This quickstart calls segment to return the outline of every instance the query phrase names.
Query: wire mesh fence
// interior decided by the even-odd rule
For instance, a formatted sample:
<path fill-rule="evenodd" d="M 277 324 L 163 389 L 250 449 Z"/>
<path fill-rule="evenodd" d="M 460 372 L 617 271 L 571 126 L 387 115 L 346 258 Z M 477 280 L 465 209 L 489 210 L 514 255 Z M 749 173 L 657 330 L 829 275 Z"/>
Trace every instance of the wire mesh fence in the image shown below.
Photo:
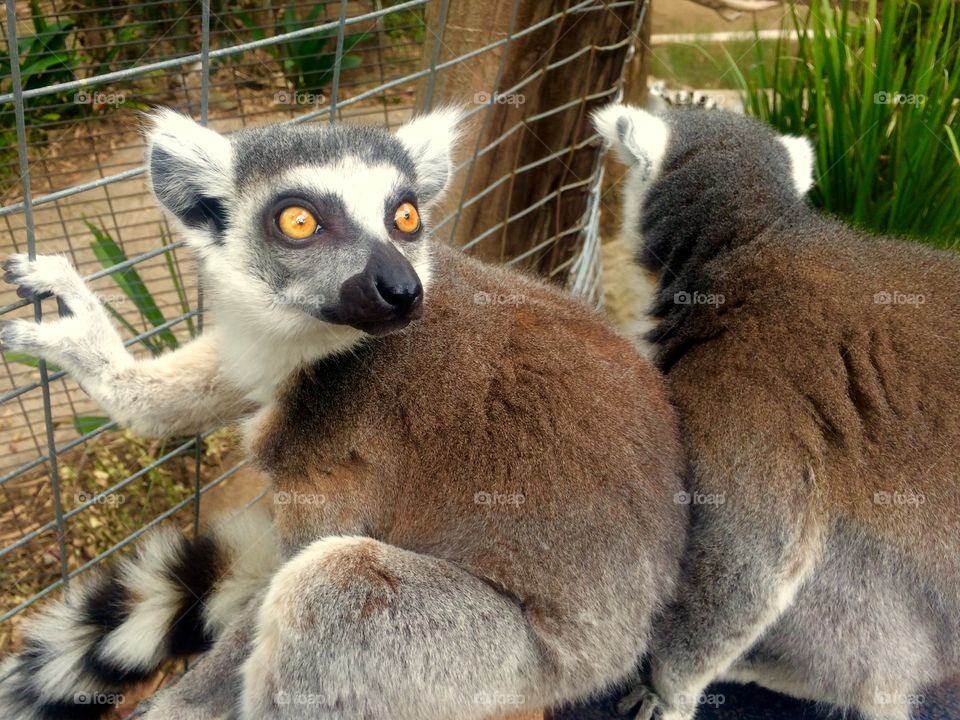
<path fill-rule="evenodd" d="M 476 254 L 539 272 L 598 302 L 601 154 L 587 119 L 591 108 L 615 98 L 645 10 L 645 0 L 534 2 L 510 0 L 481 7 L 458 0 L 337 0 L 283 4 L 153 1 L 133 5 L 102 0 L 6 0 L 0 63 L 0 255 L 64 253 L 83 274 L 123 331 L 131 353 L 147 356 L 173 349 L 201 332 L 205 319 L 194 263 L 155 206 L 146 183 L 139 111 L 160 105 L 174 107 L 222 131 L 272 122 L 372 122 L 392 129 L 419 111 L 450 102 L 466 105 L 469 119 L 453 192 L 434 224 L 435 237 Z M 13 647 L 22 612 L 105 560 L 161 521 L 197 526 L 202 516 L 255 501 L 267 491 L 262 480 L 244 466 L 237 439 L 230 429 L 216 429 L 197 437 L 153 441 L 133 436 L 103 417 L 78 386 L 57 367 L 5 351 L 0 394 L 0 653 Z M 57 316 L 54 299 L 19 298 L 11 287 L 0 288 L 0 318 Z"/>

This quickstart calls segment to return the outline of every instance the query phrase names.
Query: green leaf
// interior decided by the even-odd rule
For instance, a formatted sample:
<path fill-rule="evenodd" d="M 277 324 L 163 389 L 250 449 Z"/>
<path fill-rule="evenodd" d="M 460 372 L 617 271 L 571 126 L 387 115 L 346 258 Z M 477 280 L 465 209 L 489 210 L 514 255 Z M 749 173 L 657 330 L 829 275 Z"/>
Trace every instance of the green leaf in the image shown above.
<path fill-rule="evenodd" d="M 954 132 L 949 125 L 945 125 L 944 128 L 948 137 L 951 147 L 958 164 L 960 166 L 960 147 L 955 136 Z"/>
<path fill-rule="evenodd" d="M 180 278 L 180 273 L 174 262 L 173 249 L 169 249 L 164 255 L 170 277 L 176 291 L 178 299 L 180 304 L 181 314 L 186 315 L 190 312 L 191 308 Z M 186 322 L 189 334 L 191 338 L 196 338 L 196 331 L 192 317 L 187 317 Z M 161 226 L 160 230 L 161 244 L 165 247 L 171 245 L 163 228 Z"/>
<path fill-rule="evenodd" d="M 111 422 L 111 418 L 103 416 L 82 416 L 78 415 L 73 417 L 73 425 L 76 431 L 80 435 L 85 435 L 93 432 L 107 425 Z"/>
<path fill-rule="evenodd" d="M 166 320 L 146 286 L 135 269 L 130 267 L 111 276 L 150 324 L 156 328 L 165 324 Z M 84 219 L 86 225 L 94 235 L 95 239 L 91 244 L 92 249 L 103 267 L 107 269 L 128 260 L 124 252 L 109 234 Z M 168 327 L 156 334 L 163 344 L 172 349 L 178 347 L 178 340 Z"/>
<path fill-rule="evenodd" d="M 15 363 L 35 368 L 39 368 L 40 359 L 27 354 L 11 351 L 4 351 L 1 356 L 8 362 Z M 49 373 L 60 372 L 60 368 L 50 362 L 46 362 L 47 368 Z"/>

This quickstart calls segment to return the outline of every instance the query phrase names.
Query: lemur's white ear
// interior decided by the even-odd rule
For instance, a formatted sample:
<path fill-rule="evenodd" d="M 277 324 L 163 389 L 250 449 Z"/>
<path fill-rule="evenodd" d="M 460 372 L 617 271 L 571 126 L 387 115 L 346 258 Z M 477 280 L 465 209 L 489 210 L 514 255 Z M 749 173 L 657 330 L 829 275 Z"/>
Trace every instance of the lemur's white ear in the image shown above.
<path fill-rule="evenodd" d="M 168 109 L 162 109 L 151 115 L 146 135 L 148 145 L 147 158 L 152 188 L 159 202 L 186 227 L 188 239 L 219 243 L 227 220 L 225 199 L 231 196 L 233 185 L 233 151 L 228 139 L 185 116 Z"/>
<path fill-rule="evenodd" d="M 455 107 L 445 107 L 414 119 L 397 130 L 395 135 L 405 147 L 416 165 L 418 191 L 422 202 L 429 204 L 440 198 L 452 175 L 452 155 L 459 136 L 464 114 L 462 109 Z"/>
<path fill-rule="evenodd" d="M 800 196 L 804 196 L 814 184 L 814 157 L 812 145 L 807 138 L 783 135 L 778 138 L 787 150 L 790 159 L 792 180 L 795 187 Z"/>
<path fill-rule="evenodd" d="M 621 162 L 628 165 L 640 164 L 646 175 L 659 166 L 665 154 L 669 138 L 669 128 L 662 119 L 640 108 L 614 103 L 595 111 L 592 115 L 594 126 L 616 153 Z"/>

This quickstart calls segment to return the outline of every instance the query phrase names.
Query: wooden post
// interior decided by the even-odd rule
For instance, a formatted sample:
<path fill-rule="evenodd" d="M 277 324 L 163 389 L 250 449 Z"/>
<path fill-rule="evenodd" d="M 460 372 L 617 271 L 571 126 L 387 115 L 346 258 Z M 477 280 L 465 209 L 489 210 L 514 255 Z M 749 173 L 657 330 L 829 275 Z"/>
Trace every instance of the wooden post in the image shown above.
<path fill-rule="evenodd" d="M 534 78 L 513 95 L 505 95 L 474 116 L 462 142 L 464 160 L 520 125 L 492 151 L 479 156 L 472 169 L 461 172 L 438 218 L 452 212 L 483 189 L 499 182 L 498 187 L 478 202 L 463 208 L 458 219 L 441 230 L 440 237 L 457 245 L 464 244 L 553 193 L 552 198 L 534 210 L 496 230 L 474 247 L 472 251 L 492 261 L 508 260 L 542 243 L 547 246 L 523 264 L 545 274 L 577 252 L 579 236 L 574 230 L 582 219 L 588 195 L 587 182 L 594 170 L 600 146 L 593 144 L 577 147 L 593 134 L 588 112 L 614 98 L 614 91 L 592 100 L 586 99 L 617 87 L 629 44 L 623 41 L 632 34 L 642 2 L 619 8 L 588 6 L 589 12 L 569 12 L 576 0 L 490 0 L 486 2 L 451 0 L 442 38 L 440 62 L 512 35 L 560 12 L 561 18 L 493 50 L 440 71 L 434 80 L 433 103 L 454 102 L 474 107 L 487 101 L 494 89 L 501 93 L 524 80 Z M 557 153 L 558 157 L 527 172 L 516 174 L 515 169 Z M 531 118 L 568 104 L 568 109 L 538 120 Z M 430 17 L 434 34 L 440 32 L 436 17 Z M 562 64 L 565 59 L 582 50 L 573 62 Z M 546 70 L 554 62 L 558 67 Z"/>

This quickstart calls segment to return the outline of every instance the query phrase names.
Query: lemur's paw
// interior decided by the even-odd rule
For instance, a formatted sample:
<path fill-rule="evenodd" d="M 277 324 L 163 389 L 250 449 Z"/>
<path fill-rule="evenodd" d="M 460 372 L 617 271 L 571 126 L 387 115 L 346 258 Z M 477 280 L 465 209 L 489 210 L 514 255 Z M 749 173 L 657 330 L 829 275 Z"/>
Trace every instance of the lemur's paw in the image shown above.
<path fill-rule="evenodd" d="M 621 715 L 629 716 L 637 720 L 691 720 L 692 714 L 670 708 L 667 704 L 655 691 L 645 684 L 639 683 L 618 703 L 618 710 Z"/>
<path fill-rule="evenodd" d="M 61 365 L 66 357 L 81 356 L 82 350 L 78 353 L 78 348 L 90 347 L 92 341 L 72 319 L 40 323 L 24 319 L 0 321 L 0 351 L 20 353 Z"/>
<path fill-rule="evenodd" d="M 29 298 L 39 295 L 52 294 L 65 302 L 70 314 L 78 312 L 95 312 L 100 310 L 98 302 L 79 274 L 66 257 L 58 255 L 39 256 L 31 261 L 26 254 L 17 254 L 8 258 L 2 265 L 4 281 L 18 286 L 17 295 L 23 298 Z"/>
<path fill-rule="evenodd" d="M 0 350 L 21 352 L 32 355 L 36 355 L 40 345 L 37 330 L 40 326 L 31 321 L 25 320 L 0 321 Z"/>
<path fill-rule="evenodd" d="M 659 699 L 651 689 L 642 683 L 632 689 L 618 704 L 618 710 L 621 715 L 629 715 L 635 711 L 635 720 L 659 720 Z"/>

